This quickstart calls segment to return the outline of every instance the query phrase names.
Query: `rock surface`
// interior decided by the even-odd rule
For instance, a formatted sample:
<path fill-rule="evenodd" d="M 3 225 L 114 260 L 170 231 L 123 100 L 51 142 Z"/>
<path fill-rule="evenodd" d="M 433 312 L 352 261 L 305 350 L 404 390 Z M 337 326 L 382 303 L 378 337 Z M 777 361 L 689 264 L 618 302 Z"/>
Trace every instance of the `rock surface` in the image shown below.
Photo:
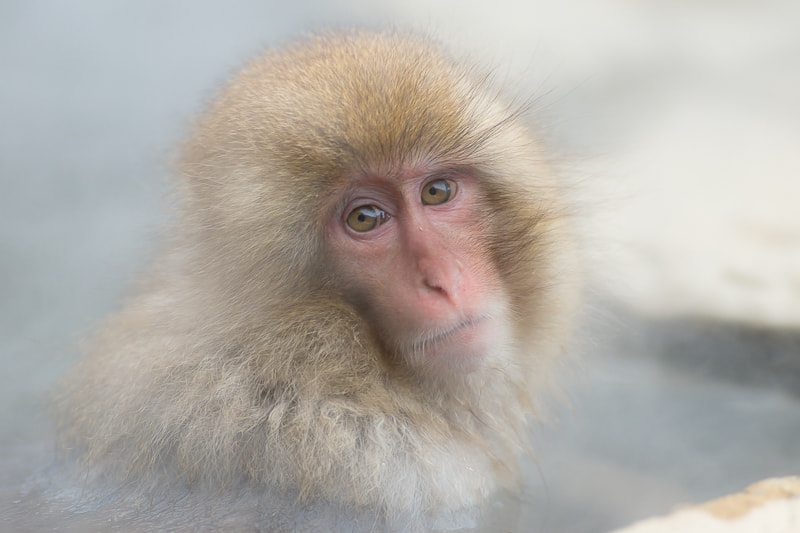
<path fill-rule="evenodd" d="M 767 479 L 749 486 L 742 492 L 722 497 L 699 505 L 679 509 L 667 516 L 649 519 L 617 531 L 614 533 L 663 533 L 679 531 L 685 533 L 747 533 L 757 531 L 768 533 L 790 533 L 800 531 L 800 476 Z"/>

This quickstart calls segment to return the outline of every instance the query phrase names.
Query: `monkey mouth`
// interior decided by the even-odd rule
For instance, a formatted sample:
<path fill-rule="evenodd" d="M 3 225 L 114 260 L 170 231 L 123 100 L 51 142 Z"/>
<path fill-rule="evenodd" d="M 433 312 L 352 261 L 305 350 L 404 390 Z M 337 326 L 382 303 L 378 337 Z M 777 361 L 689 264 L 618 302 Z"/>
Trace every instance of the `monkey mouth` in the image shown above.
<path fill-rule="evenodd" d="M 454 326 L 442 332 L 442 331 L 435 332 L 423 339 L 420 344 L 423 346 L 434 346 L 438 344 L 446 343 L 459 334 L 467 330 L 472 329 L 486 321 L 491 317 L 488 316 L 480 315 L 475 317 L 470 317 L 459 322 Z"/>

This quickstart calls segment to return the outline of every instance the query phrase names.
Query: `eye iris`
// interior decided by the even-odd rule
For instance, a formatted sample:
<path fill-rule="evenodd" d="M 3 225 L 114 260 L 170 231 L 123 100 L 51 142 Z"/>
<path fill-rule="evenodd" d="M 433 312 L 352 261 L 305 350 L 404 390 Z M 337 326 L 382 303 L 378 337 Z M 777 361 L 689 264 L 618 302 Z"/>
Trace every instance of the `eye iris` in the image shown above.
<path fill-rule="evenodd" d="M 366 232 L 375 228 L 384 222 L 385 218 L 385 212 L 375 206 L 362 206 L 353 210 L 347 217 L 347 223 L 350 228 L 358 232 Z"/>
<path fill-rule="evenodd" d="M 421 197 L 423 204 L 430 205 L 438 205 L 446 202 L 452 197 L 455 187 L 455 182 L 445 179 L 439 179 L 430 183 L 424 188 Z"/>

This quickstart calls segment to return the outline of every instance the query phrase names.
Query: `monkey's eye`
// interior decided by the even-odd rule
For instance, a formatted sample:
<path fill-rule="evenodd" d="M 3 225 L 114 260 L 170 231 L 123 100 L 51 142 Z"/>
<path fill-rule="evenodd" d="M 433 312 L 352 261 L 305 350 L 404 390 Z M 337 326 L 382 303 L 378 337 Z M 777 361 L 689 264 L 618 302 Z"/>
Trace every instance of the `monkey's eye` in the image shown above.
<path fill-rule="evenodd" d="M 450 200 L 457 190 L 457 186 L 454 181 L 447 179 L 437 179 L 426 184 L 423 189 L 421 195 L 422 203 L 426 205 L 437 205 L 442 204 Z"/>
<path fill-rule="evenodd" d="M 374 229 L 386 221 L 386 212 L 375 206 L 369 205 L 356 208 L 347 215 L 347 225 L 352 229 L 358 232 L 366 232 Z"/>

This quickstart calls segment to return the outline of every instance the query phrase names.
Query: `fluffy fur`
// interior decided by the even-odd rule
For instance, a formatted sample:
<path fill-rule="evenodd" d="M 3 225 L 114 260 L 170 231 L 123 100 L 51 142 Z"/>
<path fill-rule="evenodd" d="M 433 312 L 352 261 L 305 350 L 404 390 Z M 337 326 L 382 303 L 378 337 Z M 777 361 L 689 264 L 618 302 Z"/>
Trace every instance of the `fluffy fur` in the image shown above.
<path fill-rule="evenodd" d="M 533 398 L 549 383 L 553 366 L 563 353 L 566 328 L 574 306 L 573 251 L 559 193 L 542 148 L 520 123 L 520 114 L 500 103 L 485 78 L 459 66 L 428 40 L 406 35 L 358 32 L 314 37 L 255 59 L 228 84 L 197 123 L 183 149 L 176 184 L 179 212 L 164 250 L 122 309 L 108 319 L 81 361 L 62 384 L 60 410 L 63 445 L 78 451 L 91 467 L 124 479 L 144 480 L 166 471 L 189 483 L 221 487 L 243 481 L 296 495 L 300 502 L 328 501 L 353 509 L 369 507 L 387 516 L 458 508 L 479 502 L 494 490 L 515 485 L 516 457 L 527 445 L 525 414 L 534 407 Z M 332 208 L 329 199 L 353 169 L 391 169 L 434 161 L 466 170 L 480 179 L 487 245 L 510 300 L 509 339 L 480 371 L 446 378 L 425 376 L 395 361 L 346 296 L 336 274 L 328 271 L 324 223 Z"/>

